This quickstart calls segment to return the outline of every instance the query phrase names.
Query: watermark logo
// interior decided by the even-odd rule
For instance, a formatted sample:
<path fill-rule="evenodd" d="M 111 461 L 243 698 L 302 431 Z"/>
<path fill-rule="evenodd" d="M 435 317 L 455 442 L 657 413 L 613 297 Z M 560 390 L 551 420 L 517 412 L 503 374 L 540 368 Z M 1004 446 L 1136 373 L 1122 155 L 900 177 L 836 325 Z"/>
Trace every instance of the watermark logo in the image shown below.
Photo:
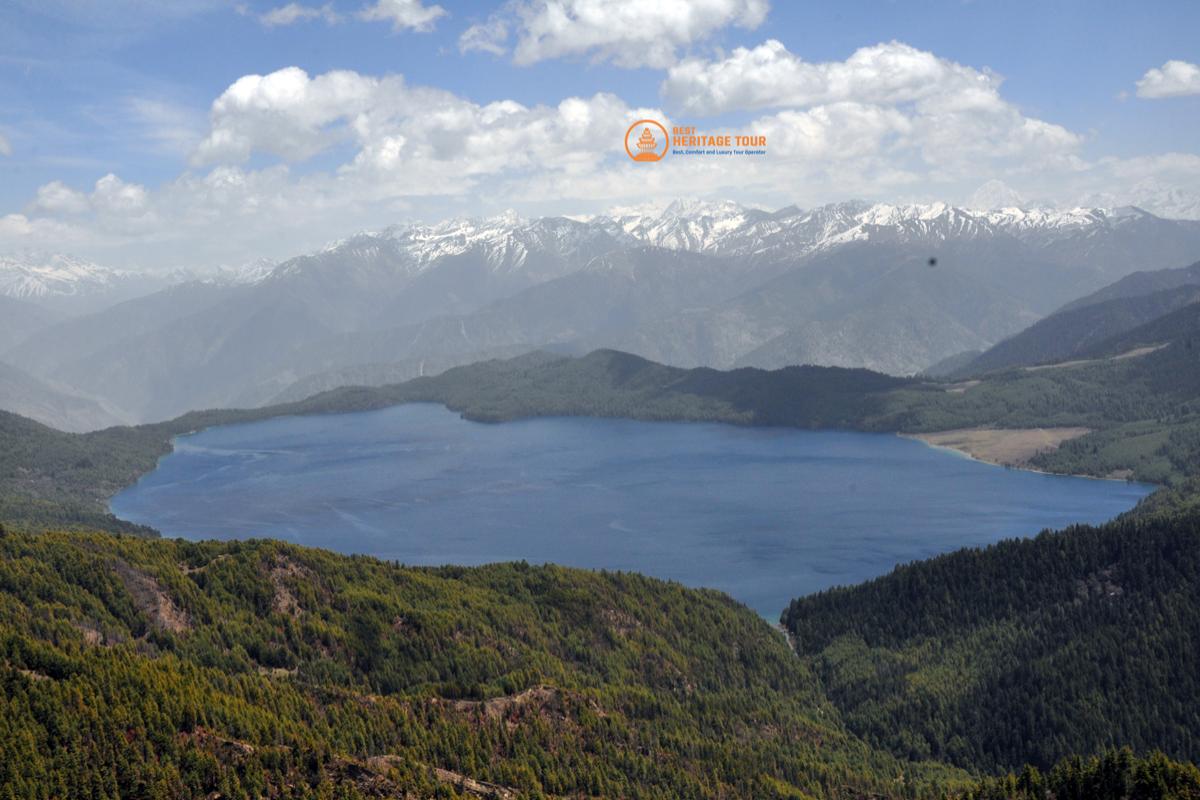
<path fill-rule="evenodd" d="M 641 119 L 630 125 L 626 132 L 624 142 L 625 151 L 632 160 L 642 162 L 656 162 L 661 160 L 669 153 L 674 157 L 747 157 L 767 155 L 767 136 L 756 132 L 699 131 L 693 126 L 675 125 L 669 132 L 663 124 L 654 119 Z"/>
<path fill-rule="evenodd" d="M 632 160 L 642 162 L 655 162 L 661 160 L 666 154 L 670 146 L 670 138 L 665 126 L 655 120 L 643 119 L 633 123 L 627 130 L 625 137 L 625 150 Z"/>

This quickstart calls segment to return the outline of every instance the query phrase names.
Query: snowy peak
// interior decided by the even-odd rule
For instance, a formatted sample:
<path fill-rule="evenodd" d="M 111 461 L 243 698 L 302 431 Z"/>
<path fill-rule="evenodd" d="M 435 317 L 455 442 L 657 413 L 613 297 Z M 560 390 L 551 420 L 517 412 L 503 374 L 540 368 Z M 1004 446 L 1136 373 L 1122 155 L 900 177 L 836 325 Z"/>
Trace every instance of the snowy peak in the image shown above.
<path fill-rule="evenodd" d="M 25 253 L 17 256 L 0 256 L 0 294 L 21 299 L 36 300 L 59 296 L 75 296 L 108 291 L 130 274 L 121 271 L 108 268 L 66 254 Z"/>
<path fill-rule="evenodd" d="M 546 217 L 529 220 L 509 211 L 496 216 L 484 218 L 456 218 L 433 224 L 396 225 L 375 233 L 364 233 L 333 244 L 324 250 L 322 255 L 360 260 L 387 258 L 395 276 L 416 276 L 449 258 L 471 254 L 478 255 L 493 273 L 514 273 L 526 268 L 531 260 L 554 259 L 572 261 L 589 259 L 597 253 L 616 246 L 628 238 L 613 227 L 594 220 L 580 221 L 562 217 Z M 302 258 L 286 264 L 281 273 L 293 272 Z"/>

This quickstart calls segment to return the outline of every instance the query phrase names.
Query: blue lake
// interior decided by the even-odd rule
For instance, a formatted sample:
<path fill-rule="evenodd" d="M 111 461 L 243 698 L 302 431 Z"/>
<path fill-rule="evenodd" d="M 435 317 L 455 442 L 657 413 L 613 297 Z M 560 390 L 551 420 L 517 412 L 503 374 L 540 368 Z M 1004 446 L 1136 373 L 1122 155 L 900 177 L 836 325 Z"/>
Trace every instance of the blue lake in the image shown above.
<path fill-rule="evenodd" d="M 467 422 L 438 405 L 409 405 L 363 413 L 286 418 L 212 429 L 180 438 L 155 471 L 111 500 L 114 514 L 186 539 L 270 537 L 347 553 L 362 553 L 415 565 L 470 564 L 515 560 L 636 571 L 688 584 L 722 589 L 773 620 L 792 597 L 885 574 L 898 563 L 1078 522 L 1100 522 L 1132 507 L 1152 486 L 1044 475 L 987 465 L 890 435 L 574 418 L 539 419 L 494 425 Z"/>

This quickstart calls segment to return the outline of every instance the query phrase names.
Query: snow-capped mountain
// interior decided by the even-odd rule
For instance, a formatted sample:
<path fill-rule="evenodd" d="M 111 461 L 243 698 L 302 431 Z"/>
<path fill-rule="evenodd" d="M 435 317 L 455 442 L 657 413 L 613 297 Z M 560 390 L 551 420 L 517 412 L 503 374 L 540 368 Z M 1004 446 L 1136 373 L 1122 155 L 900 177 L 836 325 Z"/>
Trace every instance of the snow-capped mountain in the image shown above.
<path fill-rule="evenodd" d="M 202 280 L 220 284 L 241 285 L 255 284 L 266 280 L 279 264 L 277 260 L 262 257 L 240 264 L 231 266 L 223 265 L 210 272 L 203 272 L 195 270 L 178 270 L 170 273 L 170 284 L 181 283 L 192 280 Z"/>
<path fill-rule="evenodd" d="M 262 403 L 299 381 L 327 387 L 341 375 L 384 380 L 427 364 L 451 364 L 548 347 L 579 351 L 609 346 L 680 366 L 778 366 L 803 363 L 866 367 L 898 374 L 912 373 L 959 351 L 986 348 L 1066 303 L 1137 270 L 1180 267 L 1200 260 L 1200 222 L 1165 220 L 1137 208 L 966 208 L 944 204 L 843 203 L 768 211 L 726 202 L 685 202 L 581 218 L 502 215 L 400 225 L 349 237 L 308 255 L 191 275 L 173 272 L 159 277 L 178 285 L 86 318 L 61 322 L 14 348 L 5 358 L 27 372 L 101 399 L 134 419 L 167 418 L 188 409 Z"/>
<path fill-rule="evenodd" d="M 319 255 L 349 256 L 360 258 L 376 258 L 388 250 L 396 262 L 395 269 L 411 276 L 423 272 L 447 258 L 476 254 L 492 273 L 513 273 L 530 266 L 530 258 L 551 256 L 573 262 L 594 256 L 597 250 L 633 240 L 618 233 L 613 225 L 596 222 L 582 222 L 563 217 L 526 219 L 509 210 L 501 215 L 479 218 L 456 218 L 434 224 L 396 225 L 378 232 L 363 233 L 334 243 L 324 249 Z M 303 268 L 303 264 L 297 259 L 286 263 L 281 275 Z"/>
<path fill-rule="evenodd" d="M 78 296 L 86 294 L 109 291 L 128 278 L 131 274 L 102 266 L 69 255 L 37 253 L 32 252 L 11 256 L 0 256 L 0 294 L 20 299 L 37 300 L 55 296 Z"/>
<path fill-rule="evenodd" d="M 1025 209 L 1014 207 L 981 210 L 958 207 L 942 203 L 901 205 L 864 203 L 852 201 L 803 210 L 791 206 L 772 213 L 743 208 L 733 203 L 674 204 L 657 216 L 620 216 L 612 220 L 631 236 L 654 246 L 740 256 L 764 256 L 774 253 L 794 258 L 852 242 L 876 239 L 909 242 L 991 239 L 1005 235 L 1031 242 L 1074 236 L 1081 232 L 1106 231 L 1127 223 L 1158 217 L 1136 208 Z"/>

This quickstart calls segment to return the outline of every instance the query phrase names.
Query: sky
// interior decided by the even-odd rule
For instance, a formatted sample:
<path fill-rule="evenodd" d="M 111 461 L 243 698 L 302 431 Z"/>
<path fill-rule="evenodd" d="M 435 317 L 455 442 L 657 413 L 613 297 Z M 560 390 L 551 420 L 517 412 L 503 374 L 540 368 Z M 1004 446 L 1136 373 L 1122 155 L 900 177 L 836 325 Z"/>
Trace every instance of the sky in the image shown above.
<path fill-rule="evenodd" d="M 303 253 L 355 232 L 400 223 L 516 211 L 522 215 L 589 214 L 662 204 L 674 198 L 730 199 L 764 209 L 850 200 L 1065 207 L 1137 205 L 1167 216 L 1200 217 L 1200 2 L 900 0 L 512 0 L 508 2 L 369 0 L 230 2 L 223 0 L 7 0 L 0 9 L 0 252 L 67 252 L 125 268 L 215 267 Z M 674 155 L 654 163 L 635 163 L 624 152 L 624 132 L 643 117 L 704 132 L 767 136 L 766 154 L 751 156 Z"/>

